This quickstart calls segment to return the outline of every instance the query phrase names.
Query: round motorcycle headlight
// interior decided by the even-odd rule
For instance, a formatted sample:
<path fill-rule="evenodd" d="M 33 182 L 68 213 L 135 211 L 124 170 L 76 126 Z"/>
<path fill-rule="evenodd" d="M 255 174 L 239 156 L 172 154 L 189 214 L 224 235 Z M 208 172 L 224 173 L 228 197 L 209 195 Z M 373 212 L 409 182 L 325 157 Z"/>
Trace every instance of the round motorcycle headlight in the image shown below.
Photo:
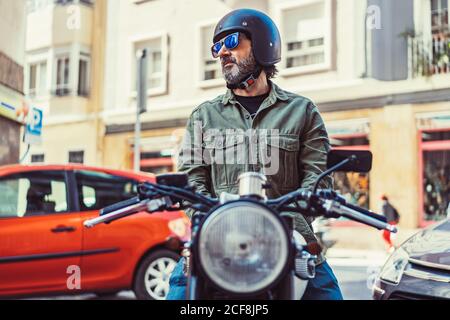
<path fill-rule="evenodd" d="M 206 220 L 199 235 L 199 257 L 202 268 L 210 280 L 221 288 L 229 292 L 247 294 L 256 292 L 270 286 L 278 279 L 287 263 L 289 252 L 289 237 L 281 220 L 265 207 L 252 202 L 244 202 L 240 201 L 224 205 L 211 214 Z"/>

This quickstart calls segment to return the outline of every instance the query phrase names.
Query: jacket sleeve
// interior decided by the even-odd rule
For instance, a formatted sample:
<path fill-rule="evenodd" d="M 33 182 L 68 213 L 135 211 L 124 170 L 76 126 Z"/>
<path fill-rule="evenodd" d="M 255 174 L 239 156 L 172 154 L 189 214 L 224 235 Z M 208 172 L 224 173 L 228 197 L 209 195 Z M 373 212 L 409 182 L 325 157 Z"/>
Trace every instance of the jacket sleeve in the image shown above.
<path fill-rule="evenodd" d="M 177 167 L 178 171 L 188 173 L 188 182 L 196 187 L 196 191 L 208 196 L 212 196 L 211 187 L 211 165 L 204 157 L 205 153 L 202 144 L 202 128 L 201 123 L 198 117 L 198 112 L 194 111 L 188 121 L 185 133 L 178 156 Z M 186 213 L 190 218 L 194 212 L 194 209 L 187 209 Z"/>
<path fill-rule="evenodd" d="M 327 156 L 328 151 L 331 149 L 326 129 L 321 116 L 317 108 L 314 104 L 310 103 L 308 106 L 305 127 L 301 139 L 301 146 L 299 158 L 300 163 L 300 167 L 303 171 L 303 175 L 301 183 L 301 188 L 310 190 L 311 191 L 319 175 L 326 170 Z M 329 175 L 320 181 L 319 189 L 325 189 L 332 188 L 333 179 Z"/>
<path fill-rule="evenodd" d="M 299 165 L 303 174 L 302 180 L 300 185 L 300 189 L 312 191 L 318 176 L 326 170 L 327 154 L 331 147 L 329 141 L 324 123 L 317 108 L 314 104 L 310 103 L 307 107 L 306 119 L 305 124 L 305 128 L 300 138 L 301 142 L 299 158 Z M 310 229 L 310 224 L 314 221 L 314 217 L 300 217 L 298 213 L 295 217 L 295 224 L 297 229 L 307 229 L 304 219 L 305 219 Z M 332 188 L 333 181 L 331 177 L 327 176 L 320 181 L 318 188 L 321 189 L 327 189 Z"/>

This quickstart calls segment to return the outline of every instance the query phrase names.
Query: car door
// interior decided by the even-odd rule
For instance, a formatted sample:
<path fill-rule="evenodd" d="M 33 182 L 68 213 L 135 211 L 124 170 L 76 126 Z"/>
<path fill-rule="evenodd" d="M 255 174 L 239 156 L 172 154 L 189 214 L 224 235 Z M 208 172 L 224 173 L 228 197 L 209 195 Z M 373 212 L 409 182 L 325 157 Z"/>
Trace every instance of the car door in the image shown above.
<path fill-rule="evenodd" d="M 113 281 L 123 276 L 128 260 L 134 255 L 130 248 L 132 248 L 139 238 L 132 234 L 132 230 L 126 227 L 126 219 L 111 223 L 107 225 L 101 224 L 89 229 L 85 228 L 83 234 L 83 250 L 85 253 L 82 258 L 82 267 L 87 288 L 97 288 L 106 284 L 113 286 Z M 76 170 L 74 174 L 76 182 L 78 198 L 78 203 L 83 221 L 91 218 L 98 217 L 100 209 L 110 205 L 133 197 L 137 195 L 137 188 L 138 182 L 132 179 L 98 171 L 86 170 Z"/>
<path fill-rule="evenodd" d="M 55 291 L 67 291 L 68 279 L 74 271 L 79 271 L 81 250 L 82 226 L 79 212 L 73 212 L 66 172 L 62 170 L 48 171 L 33 171 L 11 174 L 0 177 L 0 295 L 11 295 Z"/>

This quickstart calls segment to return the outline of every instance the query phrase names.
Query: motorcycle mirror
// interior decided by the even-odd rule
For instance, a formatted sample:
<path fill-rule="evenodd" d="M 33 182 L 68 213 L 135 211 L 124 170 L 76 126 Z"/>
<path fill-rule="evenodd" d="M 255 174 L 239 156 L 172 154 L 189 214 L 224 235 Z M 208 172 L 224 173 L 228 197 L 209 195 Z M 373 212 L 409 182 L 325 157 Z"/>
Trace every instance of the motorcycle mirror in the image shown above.
<path fill-rule="evenodd" d="M 186 187 L 188 184 L 188 175 L 185 173 L 172 173 L 170 174 L 161 174 L 156 176 L 156 183 L 158 184 L 175 187 L 182 188 Z"/>
<path fill-rule="evenodd" d="M 327 168 L 330 169 L 348 159 L 351 160 L 336 169 L 336 171 L 365 173 L 370 171 L 372 166 L 372 154 L 370 151 L 352 150 L 332 150 L 328 152 L 327 161 Z"/>

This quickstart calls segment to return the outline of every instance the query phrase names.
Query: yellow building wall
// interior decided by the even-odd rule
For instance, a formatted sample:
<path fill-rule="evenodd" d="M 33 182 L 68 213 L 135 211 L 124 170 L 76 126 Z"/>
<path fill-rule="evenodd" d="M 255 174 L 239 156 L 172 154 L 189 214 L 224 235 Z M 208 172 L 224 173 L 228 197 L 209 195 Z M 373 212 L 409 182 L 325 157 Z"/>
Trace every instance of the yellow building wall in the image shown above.
<path fill-rule="evenodd" d="M 103 165 L 109 168 L 133 170 L 133 150 L 134 132 L 126 132 L 128 133 L 109 134 L 104 136 L 103 143 L 104 156 L 103 157 Z M 183 128 L 167 128 L 163 129 L 147 130 L 141 133 L 141 138 L 143 139 L 152 137 L 167 136 L 172 136 L 176 132 Z M 167 147 L 162 145 L 161 150 L 165 149 Z"/>
<path fill-rule="evenodd" d="M 417 227 L 418 223 L 419 204 L 418 201 L 419 185 L 418 170 L 418 147 L 417 132 L 412 105 L 399 106 L 391 106 L 379 109 L 371 113 L 370 142 L 371 150 L 373 154 L 373 168 L 371 172 L 371 183 L 370 188 L 371 206 L 374 211 L 378 211 L 381 205 L 381 201 L 380 197 L 384 194 L 388 196 L 391 202 L 398 210 L 401 216 L 401 226 L 409 228 Z"/>
<path fill-rule="evenodd" d="M 58 125 L 44 126 L 42 133 L 42 145 L 36 146 L 32 146 L 30 150 L 30 154 L 34 154 L 43 152 L 45 155 L 45 162 L 55 164 L 63 164 L 68 162 L 69 158 L 69 151 L 84 151 L 84 164 L 89 165 L 96 165 L 95 154 L 96 156 L 95 143 L 95 127 L 93 121 L 86 121 L 78 123 L 63 123 Z"/>

